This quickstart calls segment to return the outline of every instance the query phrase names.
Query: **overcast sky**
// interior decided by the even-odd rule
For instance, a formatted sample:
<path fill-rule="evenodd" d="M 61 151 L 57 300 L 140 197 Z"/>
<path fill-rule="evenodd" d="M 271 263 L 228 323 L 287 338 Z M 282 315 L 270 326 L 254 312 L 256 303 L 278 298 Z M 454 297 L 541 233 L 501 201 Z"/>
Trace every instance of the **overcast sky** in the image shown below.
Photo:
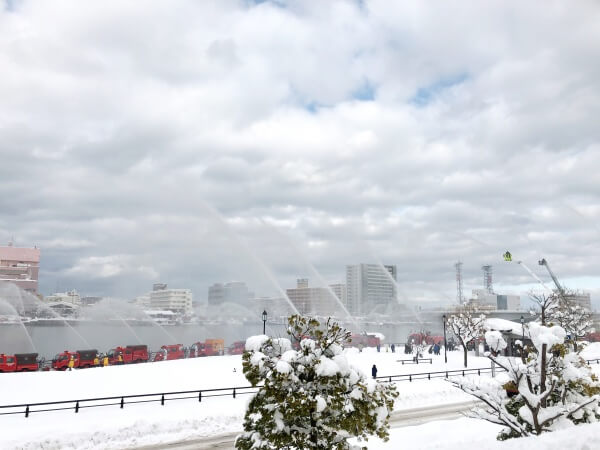
<path fill-rule="evenodd" d="M 365 262 L 397 264 L 401 294 L 414 303 L 448 303 L 456 300 L 455 261 L 463 261 L 465 292 L 482 287 L 482 264 L 493 264 L 496 292 L 524 293 L 537 283 L 521 266 L 502 262 L 502 253 L 508 249 L 548 283 L 550 277 L 536 262 L 544 256 L 565 286 L 591 291 L 595 302 L 600 299 L 600 124 L 600 5 L 595 1 L 566 2 L 480 1 L 465 2 L 335 1 L 186 1 L 102 2 L 4 0 L 0 21 L 0 243 L 41 247 L 40 289 L 43 294 L 74 288 L 86 295 L 112 295 L 127 298 L 147 292 L 155 281 L 193 289 L 196 300 L 206 299 L 208 284 L 233 280 L 245 280 L 258 295 L 271 295 L 295 284 L 296 277 L 309 277 L 311 285 L 344 281 L 346 264 Z"/>

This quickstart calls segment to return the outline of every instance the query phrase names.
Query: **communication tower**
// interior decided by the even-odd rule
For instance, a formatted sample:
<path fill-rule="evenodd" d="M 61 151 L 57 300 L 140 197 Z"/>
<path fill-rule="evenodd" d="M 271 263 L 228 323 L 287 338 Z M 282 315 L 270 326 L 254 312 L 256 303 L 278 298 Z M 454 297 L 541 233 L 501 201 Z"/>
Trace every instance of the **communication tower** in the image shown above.
<path fill-rule="evenodd" d="M 462 267 L 463 263 L 459 261 L 455 264 L 456 273 L 457 293 L 457 301 L 460 305 L 464 303 L 463 289 L 462 272 Z"/>

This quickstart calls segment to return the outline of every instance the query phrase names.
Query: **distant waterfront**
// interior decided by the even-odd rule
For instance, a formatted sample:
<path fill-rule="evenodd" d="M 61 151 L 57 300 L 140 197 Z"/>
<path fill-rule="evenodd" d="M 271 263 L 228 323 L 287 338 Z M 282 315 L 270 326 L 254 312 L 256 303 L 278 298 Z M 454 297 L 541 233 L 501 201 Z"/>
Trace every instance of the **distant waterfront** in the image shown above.
<path fill-rule="evenodd" d="M 0 324 L 0 353 L 17 353 L 34 351 L 49 359 L 57 353 L 67 349 L 73 350 L 91 348 L 104 352 L 116 346 L 142 343 L 148 345 L 151 350 L 157 350 L 161 345 L 179 343 L 188 346 L 197 341 L 203 341 L 208 338 L 223 338 L 227 346 L 238 340 L 244 340 L 249 336 L 262 333 L 262 322 L 258 321 L 254 323 L 249 322 L 237 323 L 233 322 L 173 325 L 160 327 L 149 322 L 142 324 L 118 322 L 80 321 L 74 320 L 68 321 L 68 325 L 61 321 L 51 321 L 28 322 L 23 325 L 17 324 Z M 408 334 L 418 328 L 415 324 L 367 323 L 362 325 L 363 331 L 384 333 L 387 342 L 404 342 Z M 274 336 L 287 337 L 283 323 L 267 323 L 267 334 Z M 353 325 L 345 324 L 352 329 Z"/>

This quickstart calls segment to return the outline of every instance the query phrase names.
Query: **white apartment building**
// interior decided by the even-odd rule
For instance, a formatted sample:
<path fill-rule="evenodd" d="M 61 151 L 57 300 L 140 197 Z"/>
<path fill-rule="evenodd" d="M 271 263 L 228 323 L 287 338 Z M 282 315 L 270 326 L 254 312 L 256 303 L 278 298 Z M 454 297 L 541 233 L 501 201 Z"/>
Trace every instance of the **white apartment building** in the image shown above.
<path fill-rule="evenodd" d="M 162 284 L 160 285 L 155 285 L 153 290 L 150 294 L 150 308 L 156 310 L 167 310 L 179 313 L 188 314 L 192 313 L 192 305 L 193 297 L 190 289 L 168 289 L 166 284 Z"/>
<path fill-rule="evenodd" d="M 76 290 L 72 290 L 64 293 L 55 293 L 48 296 L 43 299 L 49 303 L 55 303 L 59 302 L 63 303 L 67 303 L 75 305 L 81 305 L 82 303 L 80 295 Z"/>
<path fill-rule="evenodd" d="M 337 305 L 332 293 L 328 288 L 320 287 L 309 287 L 308 283 L 308 279 L 297 279 L 297 288 L 286 289 L 286 294 L 289 299 L 301 314 L 323 315 L 322 316 L 335 314 Z"/>
<path fill-rule="evenodd" d="M 347 308 L 352 315 L 366 315 L 381 306 L 385 307 L 397 303 L 397 291 L 395 283 L 397 279 L 397 269 L 395 265 L 364 264 L 346 265 L 346 286 Z"/>

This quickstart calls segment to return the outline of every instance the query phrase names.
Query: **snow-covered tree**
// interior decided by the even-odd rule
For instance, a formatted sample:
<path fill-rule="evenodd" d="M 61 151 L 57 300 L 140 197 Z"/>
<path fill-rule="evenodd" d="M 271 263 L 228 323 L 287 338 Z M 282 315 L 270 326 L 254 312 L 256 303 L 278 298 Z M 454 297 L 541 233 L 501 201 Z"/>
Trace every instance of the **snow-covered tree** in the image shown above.
<path fill-rule="evenodd" d="M 486 332 L 486 341 L 492 350 L 488 357 L 496 364 L 505 369 L 506 373 L 494 379 L 466 378 L 450 381 L 456 386 L 484 402 L 486 407 L 475 410 L 473 416 L 506 426 L 497 438 L 503 440 L 509 438 L 541 434 L 568 425 L 584 422 L 594 422 L 600 419 L 600 383 L 582 358 L 577 353 L 568 353 L 568 347 L 564 345 L 565 330 L 558 326 L 547 327 L 535 322 L 528 324 L 527 336 L 531 339 L 534 348 L 520 358 L 496 356 L 500 350 L 506 347 L 506 343 L 499 332 Z"/>
<path fill-rule="evenodd" d="M 464 354 L 464 367 L 467 367 L 468 344 L 475 339 L 481 336 L 484 331 L 485 314 L 478 314 L 475 308 L 468 306 L 464 306 L 455 314 L 450 316 L 447 323 L 463 348 Z"/>
<path fill-rule="evenodd" d="M 570 291 L 555 292 L 551 294 L 542 294 L 531 292 L 529 295 L 533 302 L 536 303 L 539 309 L 538 321 L 543 325 L 550 324 L 558 325 L 563 328 L 569 337 L 575 351 L 577 351 L 577 339 L 582 337 L 589 333 L 594 331 L 592 312 L 582 307 L 574 301 L 574 293 Z"/>
<path fill-rule="evenodd" d="M 542 325 L 546 325 L 546 324 L 553 311 L 558 307 L 558 303 L 560 298 L 557 293 L 548 294 L 544 293 L 539 293 L 534 291 L 530 291 L 529 294 L 530 299 L 537 305 L 538 311 L 532 311 L 532 314 L 537 314 L 537 319 Z"/>
<path fill-rule="evenodd" d="M 562 327 L 570 338 L 570 342 L 573 346 L 574 350 L 577 351 L 577 339 L 582 337 L 589 333 L 594 331 L 593 324 L 592 311 L 582 307 L 574 301 L 571 294 L 561 295 L 556 305 L 550 313 L 550 321 Z"/>
<path fill-rule="evenodd" d="M 289 339 L 282 338 L 276 339 L 265 336 L 256 336 L 248 339 L 243 357 L 244 374 L 252 385 L 264 384 L 250 402 L 244 418 L 244 433 L 236 439 L 236 449 L 352 449 L 347 440 L 352 436 L 365 441 L 372 433 L 387 441 L 389 425 L 388 421 L 397 393 L 394 385 L 367 378 L 349 364 L 343 350 L 343 345 L 349 342 L 351 334 L 329 319 L 323 326 L 317 320 L 293 315 L 289 320 L 288 333 L 298 345 L 298 350 L 293 349 Z"/>

